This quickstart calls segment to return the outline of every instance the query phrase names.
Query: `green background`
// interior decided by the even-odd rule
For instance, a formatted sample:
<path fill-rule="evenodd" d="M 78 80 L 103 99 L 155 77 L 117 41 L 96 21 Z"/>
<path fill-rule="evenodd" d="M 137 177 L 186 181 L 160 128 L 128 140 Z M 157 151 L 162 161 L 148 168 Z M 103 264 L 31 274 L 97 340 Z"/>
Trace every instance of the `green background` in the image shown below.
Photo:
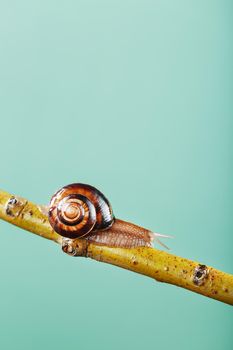
<path fill-rule="evenodd" d="M 173 253 L 211 265 L 228 272 L 232 272 L 232 201 L 233 197 L 232 176 L 232 89 L 233 85 L 232 14 L 232 1 L 110 1 L 47 1 L 4 1 L 0 0 L 0 154 L 1 160 L 0 187 L 39 203 L 47 203 L 54 191 L 66 184 L 74 182 L 90 183 L 104 192 L 111 202 L 116 216 L 163 233 L 173 234 L 176 238 L 168 243 Z M 230 306 L 172 286 L 158 283 L 148 278 L 108 265 L 85 259 L 69 257 L 62 253 L 55 244 L 29 234 L 4 222 L 0 222 L 1 243 L 0 248 L 0 349 L 7 349 L 174 349 L 232 349 L 233 341 L 232 331 L 233 315 Z"/>

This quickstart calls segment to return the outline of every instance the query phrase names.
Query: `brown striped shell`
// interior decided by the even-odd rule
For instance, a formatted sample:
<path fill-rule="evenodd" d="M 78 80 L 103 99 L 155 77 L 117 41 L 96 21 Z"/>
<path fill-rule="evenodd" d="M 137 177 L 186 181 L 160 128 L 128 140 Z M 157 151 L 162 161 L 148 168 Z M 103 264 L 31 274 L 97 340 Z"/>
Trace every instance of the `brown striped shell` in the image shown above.
<path fill-rule="evenodd" d="M 110 204 L 106 197 L 97 189 L 95 187 L 85 184 L 76 183 L 65 186 L 54 194 L 50 202 L 48 215 L 50 224 L 56 232 L 65 237 L 75 239 L 73 238 L 83 237 L 92 231 L 103 230 L 110 228 L 114 221 L 114 215 Z"/>

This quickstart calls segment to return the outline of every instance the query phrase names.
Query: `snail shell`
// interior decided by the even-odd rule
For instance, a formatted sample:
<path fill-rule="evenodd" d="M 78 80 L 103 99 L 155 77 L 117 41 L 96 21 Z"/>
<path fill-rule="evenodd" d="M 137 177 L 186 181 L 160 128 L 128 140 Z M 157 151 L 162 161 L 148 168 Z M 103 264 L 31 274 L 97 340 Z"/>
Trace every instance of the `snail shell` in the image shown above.
<path fill-rule="evenodd" d="M 111 205 L 107 199 L 99 190 L 92 186 L 85 184 L 76 183 L 65 186 L 54 194 L 50 202 L 48 216 L 51 225 L 55 231 L 64 237 L 70 238 L 72 239 L 86 236 L 90 231 L 105 230 L 111 227 L 115 219 L 113 213 Z"/>

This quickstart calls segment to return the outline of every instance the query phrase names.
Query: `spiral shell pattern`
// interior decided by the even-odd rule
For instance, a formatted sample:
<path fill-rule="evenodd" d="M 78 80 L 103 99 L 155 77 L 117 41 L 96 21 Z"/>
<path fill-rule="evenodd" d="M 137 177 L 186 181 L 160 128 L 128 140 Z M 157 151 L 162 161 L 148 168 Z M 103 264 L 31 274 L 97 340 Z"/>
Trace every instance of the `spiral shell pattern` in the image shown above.
<path fill-rule="evenodd" d="M 79 183 L 75 183 L 64 187 L 54 194 L 50 202 L 49 213 L 48 215 L 50 224 L 56 232 L 65 237 L 72 238 L 78 238 L 86 235 L 91 231 L 104 230 L 112 226 L 114 219 L 112 208 L 106 197 L 98 190 L 94 187 L 89 185 Z"/>

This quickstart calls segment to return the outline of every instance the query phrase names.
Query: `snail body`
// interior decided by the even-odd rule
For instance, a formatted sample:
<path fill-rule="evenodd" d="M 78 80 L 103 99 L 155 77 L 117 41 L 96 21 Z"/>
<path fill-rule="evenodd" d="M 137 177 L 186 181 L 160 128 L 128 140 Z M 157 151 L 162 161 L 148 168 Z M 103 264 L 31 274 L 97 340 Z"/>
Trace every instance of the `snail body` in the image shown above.
<path fill-rule="evenodd" d="M 48 216 L 50 224 L 57 233 L 64 237 L 65 246 L 73 246 L 73 241 L 77 238 L 82 238 L 91 243 L 113 247 L 129 248 L 140 247 L 152 247 L 152 243 L 155 238 L 161 244 L 166 247 L 163 243 L 159 241 L 158 237 L 170 237 L 168 236 L 159 234 L 125 221 L 117 219 L 115 219 L 111 205 L 107 198 L 99 190 L 92 186 L 85 184 L 76 183 L 65 186 L 52 196 L 49 207 Z"/>
<path fill-rule="evenodd" d="M 116 219 L 113 225 L 106 231 L 94 231 L 90 232 L 86 238 L 89 242 L 93 242 L 101 245 L 106 245 L 112 247 L 134 248 L 135 247 L 144 246 L 151 247 L 154 239 L 154 234 L 148 230 L 141 227 L 125 221 L 118 219 Z"/>

